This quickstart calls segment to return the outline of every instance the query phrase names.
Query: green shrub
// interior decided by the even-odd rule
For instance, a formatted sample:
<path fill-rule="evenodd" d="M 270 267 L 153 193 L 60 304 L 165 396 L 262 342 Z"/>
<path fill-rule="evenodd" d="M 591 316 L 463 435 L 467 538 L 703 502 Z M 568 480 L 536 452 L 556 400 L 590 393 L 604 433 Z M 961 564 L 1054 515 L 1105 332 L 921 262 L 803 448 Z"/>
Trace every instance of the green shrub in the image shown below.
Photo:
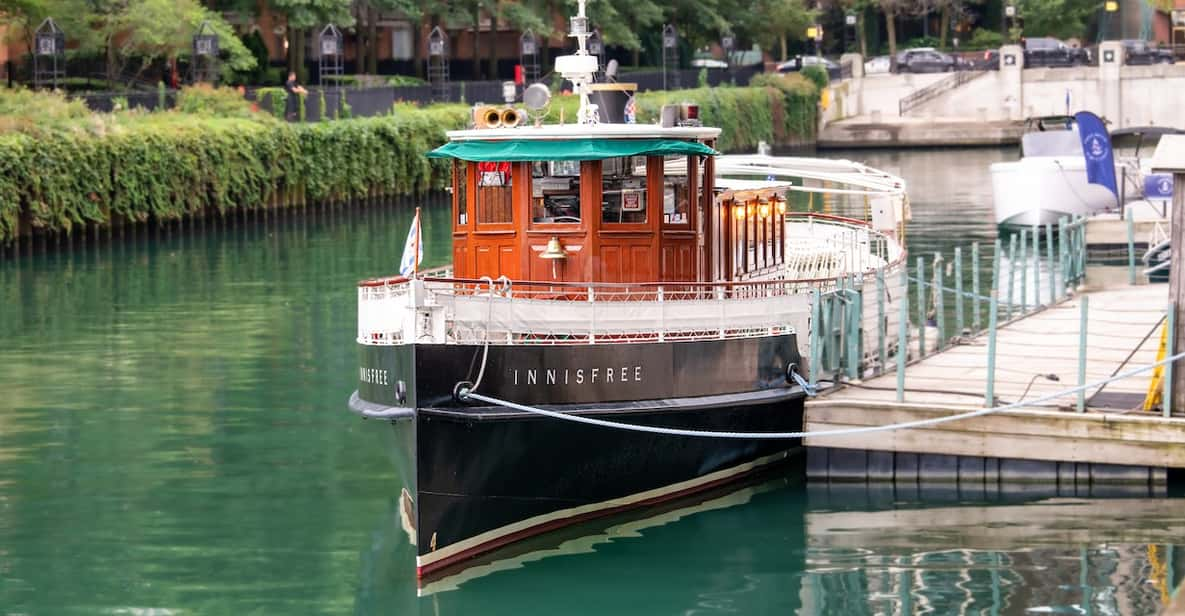
<path fill-rule="evenodd" d="M 387 77 L 387 85 L 399 87 L 400 86 L 410 86 L 427 85 L 426 81 L 415 76 L 397 75 Z"/>
<path fill-rule="evenodd" d="M 807 66 L 802 68 L 800 72 L 802 76 L 814 83 L 819 92 L 829 84 L 829 76 L 825 68 L 821 66 Z"/>
<path fill-rule="evenodd" d="M 266 104 L 270 105 L 270 109 L 273 116 L 279 119 L 285 118 L 287 100 L 288 96 L 287 91 L 282 87 L 267 87 L 256 90 L 256 99 L 260 103 L 261 107 Z"/>
<path fill-rule="evenodd" d="M 967 42 L 966 47 L 972 49 L 992 49 L 999 48 L 1003 43 L 1003 38 L 1002 34 L 994 30 L 990 30 L 982 28 L 976 28 Z"/>
<path fill-rule="evenodd" d="M 251 103 L 245 99 L 243 94 L 234 88 L 226 87 L 214 87 L 207 84 L 196 84 L 181 89 L 177 96 L 177 110 L 184 113 L 230 118 L 234 117 L 241 118 L 251 117 L 254 113 L 251 108 Z"/>
<path fill-rule="evenodd" d="M 931 48 L 935 48 L 936 49 L 940 47 L 940 41 L 938 38 L 930 36 L 911 38 L 900 45 L 900 49 Z"/>

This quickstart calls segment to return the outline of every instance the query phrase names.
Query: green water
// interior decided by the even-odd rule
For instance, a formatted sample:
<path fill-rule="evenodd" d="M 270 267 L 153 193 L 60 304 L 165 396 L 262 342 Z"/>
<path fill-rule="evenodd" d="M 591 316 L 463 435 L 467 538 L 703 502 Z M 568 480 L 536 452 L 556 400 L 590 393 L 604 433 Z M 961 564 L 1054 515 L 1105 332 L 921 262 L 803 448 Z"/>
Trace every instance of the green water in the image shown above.
<path fill-rule="evenodd" d="M 362 421 L 344 409 L 355 379 L 355 280 L 394 272 L 411 215 L 410 202 L 361 210 L 342 209 L 214 230 L 185 229 L 0 262 L 0 614 L 505 614 L 1024 613 L 1027 608 L 1149 614 L 1185 569 L 1181 501 L 1145 498 L 1048 500 L 1057 487 L 970 493 L 948 486 L 805 486 L 791 475 L 644 518 L 616 518 L 532 545 L 538 551 L 475 571 L 472 578 L 447 581 L 417 598 L 410 548 L 397 522 L 392 472 L 381 423 Z M 910 241 L 926 250 L 993 234 L 985 164 L 1008 153 L 982 150 L 861 157 L 907 176 L 915 199 Z M 447 210 L 426 202 L 426 260 L 437 265 L 448 259 Z"/>

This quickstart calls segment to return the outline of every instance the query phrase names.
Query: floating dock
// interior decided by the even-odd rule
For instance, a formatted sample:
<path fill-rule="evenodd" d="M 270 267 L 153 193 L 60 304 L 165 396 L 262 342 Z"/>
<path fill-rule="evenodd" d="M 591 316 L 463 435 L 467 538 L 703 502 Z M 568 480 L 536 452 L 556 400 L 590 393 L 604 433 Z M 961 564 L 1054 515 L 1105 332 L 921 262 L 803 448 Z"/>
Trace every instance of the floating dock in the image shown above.
<path fill-rule="evenodd" d="M 995 375 L 989 375 L 989 334 L 968 338 L 908 365 L 904 371 L 904 395 L 899 399 L 897 374 L 892 372 L 832 389 L 807 403 L 805 427 L 808 432 L 886 425 L 940 417 L 1031 400 L 1033 405 L 927 427 L 858 434 L 806 438 L 809 477 L 834 481 L 923 480 L 987 482 L 998 481 L 1052 481 L 1086 487 L 1118 482 L 1165 485 L 1168 469 L 1185 469 L 1185 416 L 1145 411 L 1143 402 L 1154 380 L 1152 370 L 1090 390 L 1049 398 L 1059 392 L 1156 362 L 1167 305 L 1167 287 L 1159 285 L 1127 286 L 1081 294 L 998 326 L 995 343 Z"/>

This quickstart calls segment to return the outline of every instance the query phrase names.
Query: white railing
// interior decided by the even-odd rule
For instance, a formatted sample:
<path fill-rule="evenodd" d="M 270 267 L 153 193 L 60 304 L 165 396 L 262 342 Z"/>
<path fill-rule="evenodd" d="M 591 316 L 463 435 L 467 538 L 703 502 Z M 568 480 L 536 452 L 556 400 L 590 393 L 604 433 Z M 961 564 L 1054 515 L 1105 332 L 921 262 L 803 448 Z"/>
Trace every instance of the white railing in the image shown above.
<path fill-rule="evenodd" d="M 677 282 L 633 284 L 589 283 L 562 283 L 435 277 L 368 280 L 358 285 L 358 343 L 372 345 L 390 345 L 417 342 L 441 344 L 474 344 L 489 341 L 501 344 L 586 344 L 739 338 L 799 332 L 800 344 L 805 344 L 810 323 L 812 290 L 835 290 L 839 279 L 856 276 L 866 285 L 875 283 L 877 272 L 900 264 L 904 253 L 896 243 L 858 222 L 835 218 L 791 219 L 787 224 L 787 265 L 756 279 L 737 282 L 711 283 Z"/>

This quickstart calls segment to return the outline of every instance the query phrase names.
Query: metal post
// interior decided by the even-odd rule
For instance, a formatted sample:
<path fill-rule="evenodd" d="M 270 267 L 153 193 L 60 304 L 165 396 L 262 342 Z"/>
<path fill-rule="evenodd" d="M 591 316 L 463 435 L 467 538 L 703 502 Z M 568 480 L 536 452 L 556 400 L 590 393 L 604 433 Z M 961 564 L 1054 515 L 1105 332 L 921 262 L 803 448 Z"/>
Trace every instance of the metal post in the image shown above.
<path fill-rule="evenodd" d="M 1002 241 L 997 238 L 994 243 L 994 250 L 992 262 L 992 267 L 990 280 L 991 282 L 991 290 L 989 296 L 994 293 L 998 298 L 1000 285 L 999 286 L 1000 263 L 1002 256 Z"/>
<path fill-rule="evenodd" d="M 943 350 L 945 338 L 944 299 L 944 283 L 943 276 L 944 270 L 942 257 L 940 253 L 935 253 L 934 258 L 934 287 L 936 326 L 937 332 L 936 344 L 938 350 Z"/>
<path fill-rule="evenodd" d="M 809 337 L 810 341 L 809 355 L 810 359 L 809 377 L 812 388 L 816 386 L 821 368 L 821 351 L 820 344 L 822 325 L 821 293 L 816 288 L 811 291 L 812 311 Z"/>
<path fill-rule="evenodd" d="M 955 301 L 956 325 L 957 335 L 962 335 L 964 330 L 964 309 L 962 260 L 961 247 L 956 246 L 954 250 Z"/>
<path fill-rule="evenodd" d="M 1027 254 L 1026 256 L 1028 238 L 1026 229 L 1022 229 L 1020 233 L 1018 262 L 1019 261 L 1018 267 L 1021 275 L 1020 280 L 1020 312 L 1022 316 L 1027 310 Z"/>
<path fill-rule="evenodd" d="M 988 338 L 987 377 L 986 382 L 985 407 L 990 408 L 995 406 L 994 387 L 998 316 L 998 293 L 994 288 L 990 294 Z"/>
<path fill-rule="evenodd" d="M 877 309 L 878 359 L 879 373 L 884 373 L 886 370 L 887 352 L 886 347 L 887 326 L 885 314 L 885 282 L 883 269 L 878 269 L 876 273 L 877 297 Z"/>
<path fill-rule="evenodd" d="M 1055 280 L 1057 279 L 1054 258 L 1053 227 L 1051 223 L 1046 223 L 1045 228 L 1046 250 L 1047 264 L 1049 284 L 1049 301 L 1050 305 L 1054 304 L 1057 300 L 1056 289 L 1057 285 Z"/>
<path fill-rule="evenodd" d="M 897 402 L 904 402 L 904 390 L 905 368 L 909 344 L 908 340 L 909 282 L 907 265 L 902 262 L 901 279 L 902 287 L 900 296 L 899 329 L 896 382 L 897 394 Z"/>
<path fill-rule="evenodd" d="M 1067 243 L 1070 238 L 1070 233 L 1067 227 L 1067 218 L 1063 217 L 1057 219 L 1057 242 L 1058 264 L 1062 269 L 1062 285 L 1061 289 L 1063 297 L 1070 283 L 1070 247 Z"/>
<path fill-rule="evenodd" d="M 972 328 L 975 332 L 979 331 L 981 323 L 980 312 L 980 275 L 979 271 L 980 255 L 980 246 L 978 242 L 973 242 L 972 247 L 972 308 L 973 312 L 972 319 Z M 994 274 L 992 280 L 994 281 Z"/>
<path fill-rule="evenodd" d="M 918 282 L 917 292 L 918 312 L 918 334 L 919 348 L 918 357 L 921 358 L 925 356 L 925 330 L 926 326 L 925 301 L 925 291 L 926 285 L 924 275 L 924 262 L 923 257 L 918 256 L 916 262 L 916 278 Z"/>
<path fill-rule="evenodd" d="M 1134 221 L 1130 211 L 1126 217 L 1127 244 L 1128 254 L 1128 275 L 1129 285 L 1136 285 L 1136 279 L 1134 237 Z"/>
<path fill-rule="evenodd" d="M 1040 274 L 1041 254 L 1039 245 L 1040 235 L 1040 228 L 1037 224 L 1032 227 L 1032 253 L 1034 281 L 1033 280 L 1034 300 L 1033 306 L 1036 311 L 1041 305 L 1041 278 Z"/>
<path fill-rule="evenodd" d="M 1167 362 L 1162 369 L 1163 387 L 1162 415 L 1166 418 L 1171 417 L 1172 407 L 1172 398 L 1173 366 L 1174 362 Z M 1165 339 L 1166 340 L 1165 357 L 1170 357 L 1175 354 L 1175 322 L 1176 302 L 1169 302 L 1165 328 L 1167 328 Z"/>
<path fill-rule="evenodd" d="M 1081 296 L 1080 325 L 1080 333 L 1078 363 L 1078 386 L 1083 386 L 1086 382 L 1086 361 L 1087 339 L 1087 332 L 1089 305 L 1089 296 L 1085 295 Z M 1085 389 L 1078 392 L 1077 411 L 1080 413 L 1085 413 L 1086 395 Z"/>
<path fill-rule="evenodd" d="M 1014 289 L 1016 269 L 1016 245 L 1017 235 L 1011 235 L 1009 245 L 1009 277 L 1007 285 L 1006 306 L 1007 304 L 1007 320 L 1011 320 L 1013 311 L 1014 297 Z"/>
<path fill-rule="evenodd" d="M 850 299 L 849 309 L 845 325 L 846 335 L 847 374 L 850 379 L 857 379 L 861 377 L 859 367 L 861 356 L 860 350 L 862 311 L 862 284 L 858 288 L 859 281 L 854 274 L 850 286 L 851 291 L 848 295 Z"/>

